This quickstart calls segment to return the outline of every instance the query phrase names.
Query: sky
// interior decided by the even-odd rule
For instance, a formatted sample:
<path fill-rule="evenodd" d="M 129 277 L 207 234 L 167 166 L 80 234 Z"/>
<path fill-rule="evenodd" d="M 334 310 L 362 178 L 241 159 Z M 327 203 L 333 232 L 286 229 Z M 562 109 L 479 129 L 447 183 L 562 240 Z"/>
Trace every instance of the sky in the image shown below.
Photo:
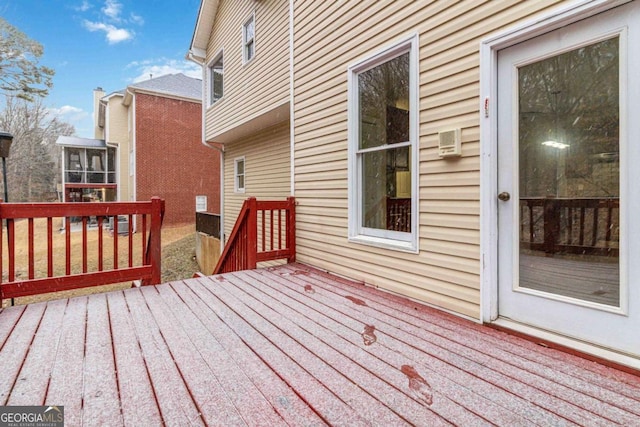
<path fill-rule="evenodd" d="M 53 88 L 43 101 L 50 113 L 75 126 L 77 136 L 93 139 L 93 90 L 100 86 L 107 94 L 123 89 L 130 84 L 153 77 L 181 72 L 192 77 L 201 78 L 201 68 L 195 64 L 185 60 L 195 26 L 200 0 L 0 0 L 0 16 L 44 47 L 44 53 L 39 63 L 54 69 Z"/>

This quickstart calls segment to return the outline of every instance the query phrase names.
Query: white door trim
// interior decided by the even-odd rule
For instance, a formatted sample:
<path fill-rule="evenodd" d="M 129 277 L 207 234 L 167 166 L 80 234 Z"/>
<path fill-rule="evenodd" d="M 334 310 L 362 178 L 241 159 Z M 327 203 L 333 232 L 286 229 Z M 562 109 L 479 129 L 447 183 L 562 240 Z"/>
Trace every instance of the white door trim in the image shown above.
<path fill-rule="evenodd" d="M 497 55 L 499 50 L 616 7 L 632 0 L 575 0 L 566 3 L 554 9 L 483 39 L 480 44 L 480 130 L 481 164 L 480 190 L 481 204 L 480 224 L 481 236 L 481 316 L 483 322 L 492 322 L 498 318 L 498 265 L 497 164 Z"/>

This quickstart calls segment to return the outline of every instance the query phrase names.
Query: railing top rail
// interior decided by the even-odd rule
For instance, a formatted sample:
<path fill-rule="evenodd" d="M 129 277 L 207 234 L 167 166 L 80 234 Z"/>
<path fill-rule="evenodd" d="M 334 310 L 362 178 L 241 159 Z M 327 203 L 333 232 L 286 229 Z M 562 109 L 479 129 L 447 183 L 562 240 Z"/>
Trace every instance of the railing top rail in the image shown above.
<path fill-rule="evenodd" d="M 61 217 L 72 216 L 105 216 L 139 214 L 148 214 L 152 212 L 152 202 L 111 202 L 89 203 L 78 202 L 72 203 L 0 203 L 0 218 L 12 218 L 16 219 L 27 218 Z M 42 214 L 46 211 L 46 216 Z"/>
<path fill-rule="evenodd" d="M 268 210 L 285 209 L 290 206 L 290 202 L 287 200 L 278 201 L 266 200 L 256 200 L 256 208 L 259 210 Z"/>
<path fill-rule="evenodd" d="M 619 200 L 619 196 L 599 197 L 549 197 L 538 196 L 534 197 L 520 197 L 520 200 L 538 200 L 542 201 L 547 200 L 569 201 L 573 200 L 580 201 L 589 201 L 606 200 L 606 201 L 610 200 L 614 201 Z"/>

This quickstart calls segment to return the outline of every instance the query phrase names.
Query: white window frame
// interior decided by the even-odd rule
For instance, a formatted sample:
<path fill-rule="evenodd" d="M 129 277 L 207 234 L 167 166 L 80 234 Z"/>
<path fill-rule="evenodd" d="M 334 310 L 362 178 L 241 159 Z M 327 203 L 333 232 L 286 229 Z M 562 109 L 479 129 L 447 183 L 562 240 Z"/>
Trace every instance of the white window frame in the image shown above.
<path fill-rule="evenodd" d="M 246 183 L 246 164 L 245 157 L 243 156 L 234 159 L 234 193 L 245 193 Z M 238 165 L 241 161 L 243 165 L 243 170 L 242 174 L 238 174 Z M 239 176 L 243 176 L 243 186 L 240 188 L 238 180 Z"/>
<path fill-rule="evenodd" d="M 251 62 L 256 55 L 256 36 L 255 15 L 255 11 L 247 19 L 242 26 L 242 49 L 243 65 Z M 247 39 L 247 25 L 252 22 L 253 24 L 253 36 L 251 39 Z M 253 54 L 249 59 L 248 54 L 248 46 L 251 42 L 253 45 Z"/>
<path fill-rule="evenodd" d="M 396 43 L 349 66 L 348 71 L 348 208 L 348 240 L 351 242 L 414 253 L 418 253 L 419 249 L 418 241 L 419 231 L 419 190 L 418 186 L 419 168 L 419 88 L 418 84 L 419 70 L 419 53 L 418 35 L 415 34 Z M 362 223 L 362 182 L 361 178 L 362 162 L 362 155 L 369 150 L 359 150 L 359 109 L 358 74 L 367 71 L 407 52 L 409 53 L 409 145 L 411 152 L 411 233 L 389 230 L 375 229 L 364 227 Z"/>
<path fill-rule="evenodd" d="M 207 68 L 207 84 L 208 88 L 207 92 L 208 104 L 209 107 L 213 105 L 224 98 L 224 52 L 222 48 L 221 50 L 216 53 L 212 60 L 208 63 Z M 213 93 L 214 95 L 213 78 L 213 68 L 221 59 L 222 61 L 223 78 L 222 85 L 222 95 L 218 98 L 214 98 Z"/>

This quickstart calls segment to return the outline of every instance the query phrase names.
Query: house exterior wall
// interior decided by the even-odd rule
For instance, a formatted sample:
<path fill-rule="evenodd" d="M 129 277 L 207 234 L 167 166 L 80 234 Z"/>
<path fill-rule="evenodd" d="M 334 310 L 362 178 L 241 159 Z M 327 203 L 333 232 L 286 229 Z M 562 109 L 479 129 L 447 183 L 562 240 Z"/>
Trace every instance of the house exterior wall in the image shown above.
<path fill-rule="evenodd" d="M 136 94 L 134 100 L 135 112 L 136 178 L 136 199 L 142 201 L 157 195 L 166 200 L 164 225 L 195 223 L 195 199 L 197 195 L 207 195 L 207 212 L 220 213 L 219 172 L 219 153 L 201 143 L 201 103 L 144 94 Z"/>
<path fill-rule="evenodd" d="M 259 1 L 247 0 L 237 1 L 221 0 L 216 13 L 216 17 L 206 51 L 205 71 L 222 49 L 224 53 L 224 96 L 210 107 L 209 100 L 209 86 L 208 71 L 205 72 L 204 108 L 206 108 L 205 128 L 207 141 L 217 141 L 216 137 L 279 106 L 289 104 L 289 4 L 287 0 L 271 0 Z M 242 40 L 242 27 L 253 12 L 255 17 L 255 58 L 243 65 Z M 288 113 L 276 121 L 288 120 Z M 270 125 L 275 123 L 272 118 Z"/>
<path fill-rule="evenodd" d="M 534 2 L 442 1 L 407 1 L 359 3 L 355 2 L 310 2 L 295 0 L 294 5 L 294 147 L 295 194 L 297 201 L 297 260 L 377 286 L 477 320 L 481 319 L 480 306 L 480 140 L 479 46 L 482 38 L 553 6 L 559 1 L 547 0 Z M 414 254 L 348 242 L 348 134 L 347 119 L 348 103 L 347 70 L 349 66 L 417 33 L 419 41 L 419 252 Z M 438 132 L 461 127 L 462 157 L 453 159 L 440 159 L 437 154 Z"/>
<path fill-rule="evenodd" d="M 290 195 L 290 134 L 289 122 L 285 122 L 239 141 L 225 145 L 225 165 L 224 190 L 225 194 L 224 233 L 228 237 L 232 230 L 244 200 L 250 197 L 255 197 L 260 200 L 279 200 L 284 199 Z M 235 193 L 234 180 L 234 160 L 244 156 L 245 164 L 245 193 Z"/>
<path fill-rule="evenodd" d="M 129 181 L 129 154 L 130 140 L 128 132 L 128 122 L 129 108 L 123 105 L 121 96 L 112 96 L 107 100 L 104 137 L 108 145 L 117 146 L 118 163 L 117 178 L 119 201 L 131 201 L 132 193 Z"/>

